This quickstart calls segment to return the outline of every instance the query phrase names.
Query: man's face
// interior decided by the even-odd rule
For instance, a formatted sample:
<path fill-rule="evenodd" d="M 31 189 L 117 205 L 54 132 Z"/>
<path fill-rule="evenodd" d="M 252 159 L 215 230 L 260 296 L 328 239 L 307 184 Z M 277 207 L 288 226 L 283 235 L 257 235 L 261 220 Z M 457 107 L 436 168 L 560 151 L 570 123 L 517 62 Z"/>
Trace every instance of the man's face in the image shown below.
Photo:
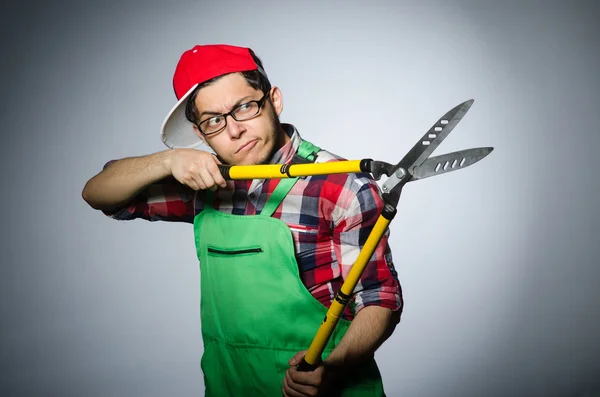
<path fill-rule="evenodd" d="M 202 135 L 194 125 L 195 132 L 214 150 L 221 160 L 231 165 L 255 165 L 267 162 L 272 154 L 276 150 L 290 139 L 281 129 L 277 116 L 281 113 L 282 107 L 281 94 L 278 88 L 274 87 L 269 94 L 272 99 L 272 103 L 267 99 L 263 104 L 257 116 L 245 121 L 235 121 L 231 116 L 227 116 L 227 125 L 224 130 L 214 135 L 208 136 Z M 219 79 L 214 83 L 199 90 L 195 100 L 199 123 L 217 114 L 227 113 L 240 104 L 261 99 L 264 95 L 260 90 L 256 90 L 250 86 L 242 75 L 236 73 L 227 75 Z"/>

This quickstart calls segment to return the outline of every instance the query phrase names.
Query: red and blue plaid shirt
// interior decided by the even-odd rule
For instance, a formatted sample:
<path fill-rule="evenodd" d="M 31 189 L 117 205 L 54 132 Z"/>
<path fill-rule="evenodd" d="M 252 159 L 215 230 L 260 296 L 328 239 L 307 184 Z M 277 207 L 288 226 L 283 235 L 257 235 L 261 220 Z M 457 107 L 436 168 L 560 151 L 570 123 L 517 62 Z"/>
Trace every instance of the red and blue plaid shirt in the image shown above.
<path fill-rule="evenodd" d="M 281 220 L 291 228 L 300 278 L 306 287 L 317 300 L 328 308 L 351 268 L 381 212 L 383 205 L 378 186 L 369 174 L 334 174 L 299 178 L 272 216 Z M 193 223 L 194 217 L 203 210 L 203 191 L 196 192 L 172 178 L 168 178 L 147 188 L 130 203 L 116 212 L 108 215 L 119 220 L 144 219 Z M 344 314 L 344 318 L 352 319 L 357 312 L 365 306 L 376 305 L 396 310 L 402 309 L 402 293 L 388 243 L 389 229 L 382 238 L 355 289 L 353 299 Z M 243 181 L 229 181 L 227 188 L 219 188 L 215 193 L 215 208 L 226 213 L 237 215 L 254 215 L 259 213 L 278 183 L 278 179 Z M 284 129 L 292 139 L 274 154 L 269 163 L 290 163 L 301 142 L 301 136 L 291 124 L 283 124 Z M 335 161 L 341 158 L 321 149 L 317 157 L 317 162 Z"/>

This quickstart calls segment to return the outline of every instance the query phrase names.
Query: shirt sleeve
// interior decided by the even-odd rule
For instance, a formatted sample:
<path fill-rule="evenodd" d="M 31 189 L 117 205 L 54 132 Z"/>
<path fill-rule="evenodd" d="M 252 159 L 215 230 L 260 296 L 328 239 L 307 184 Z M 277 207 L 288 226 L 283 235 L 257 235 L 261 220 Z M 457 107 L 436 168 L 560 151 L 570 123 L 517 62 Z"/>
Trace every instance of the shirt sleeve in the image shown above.
<path fill-rule="evenodd" d="M 384 204 L 375 181 L 368 176 L 360 176 L 356 178 L 349 178 L 339 198 L 338 208 L 342 208 L 339 217 L 334 218 L 334 247 L 343 279 L 345 280 L 378 219 Z M 389 233 L 389 228 L 378 244 L 354 290 L 354 295 L 350 305 L 352 310 L 355 314 L 366 306 L 375 305 L 384 307 L 397 311 L 402 309 L 403 303 L 401 289 L 397 273 L 394 266 L 391 250 L 388 243 Z"/>
<path fill-rule="evenodd" d="M 159 221 L 182 222 L 193 223 L 194 215 L 194 206 L 195 192 L 188 187 L 180 183 L 174 177 L 169 177 L 150 185 L 128 203 L 122 207 L 112 211 L 103 211 L 104 214 L 116 220 L 123 220 L 144 219 L 150 221 Z M 106 163 L 105 168 L 112 162 Z"/>

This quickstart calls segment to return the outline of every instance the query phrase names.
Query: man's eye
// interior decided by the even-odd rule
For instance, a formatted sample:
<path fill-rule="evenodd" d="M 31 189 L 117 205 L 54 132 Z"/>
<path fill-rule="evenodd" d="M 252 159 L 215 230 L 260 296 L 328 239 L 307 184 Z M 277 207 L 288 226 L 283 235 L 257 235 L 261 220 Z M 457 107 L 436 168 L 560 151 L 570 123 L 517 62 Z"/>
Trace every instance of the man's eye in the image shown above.
<path fill-rule="evenodd" d="M 250 109 L 251 108 L 251 104 L 249 103 L 245 103 L 238 106 L 238 111 L 246 111 Z"/>
<path fill-rule="evenodd" d="M 216 126 L 222 123 L 223 119 L 223 117 L 221 116 L 217 116 L 209 119 L 207 123 L 209 127 L 210 126 Z"/>

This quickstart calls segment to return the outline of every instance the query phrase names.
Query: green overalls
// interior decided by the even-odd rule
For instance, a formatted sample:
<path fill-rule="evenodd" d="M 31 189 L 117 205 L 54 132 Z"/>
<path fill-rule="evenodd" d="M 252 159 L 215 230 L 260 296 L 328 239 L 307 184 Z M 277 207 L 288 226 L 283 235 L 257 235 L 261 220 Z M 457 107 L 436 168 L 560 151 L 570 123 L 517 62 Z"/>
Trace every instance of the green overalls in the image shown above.
<path fill-rule="evenodd" d="M 284 375 L 289 366 L 287 361 L 299 351 L 307 349 L 327 311 L 325 307 L 311 295 L 299 278 L 299 270 L 295 257 L 291 231 L 283 221 L 271 217 L 298 178 L 281 179 L 259 215 L 245 216 L 226 214 L 213 209 L 213 193 L 206 191 L 204 210 L 194 218 L 195 239 L 201 274 L 201 319 L 204 353 L 201 361 L 207 397 L 224 396 L 281 396 Z M 384 396 L 381 378 L 375 361 L 371 360 L 347 376 L 347 381 L 340 395 L 344 397 Z M 341 319 L 324 352 L 323 359 L 327 357 L 345 334 L 351 322 Z M 297 154 L 312 161 L 317 148 L 304 140 Z"/>

